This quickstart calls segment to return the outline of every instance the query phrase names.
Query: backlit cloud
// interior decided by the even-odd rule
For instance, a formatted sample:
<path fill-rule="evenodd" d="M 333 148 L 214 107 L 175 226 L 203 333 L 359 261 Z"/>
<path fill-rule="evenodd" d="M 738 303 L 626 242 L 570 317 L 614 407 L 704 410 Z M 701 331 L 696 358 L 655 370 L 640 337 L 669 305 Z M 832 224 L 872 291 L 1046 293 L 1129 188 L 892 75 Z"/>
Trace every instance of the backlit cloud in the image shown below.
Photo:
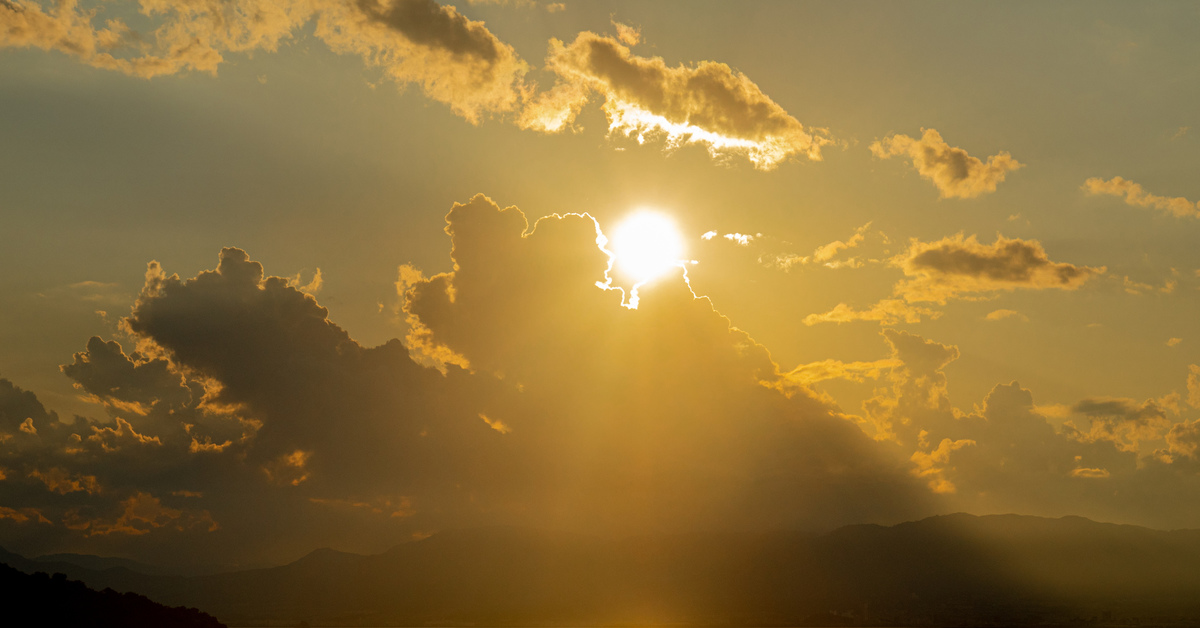
<path fill-rule="evenodd" d="M 986 162 L 970 155 L 964 149 L 948 145 L 935 129 L 924 129 L 922 137 L 917 139 L 902 134 L 890 135 L 871 144 L 870 149 L 875 156 L 883 159 L 899 156 L 906 157 L 922 177 L 931 181 L 938 189 L 942 198 L 974 198 L 986 193 L 994 192 L 998 184 L 1004 181 L 1008 173 L 1024 166 L 1004 150 L 987 158 Z"/>
<path fill-rule="evenodd" d="M 1122 197 L 1127 204 L 1136 207 L 1151 208 L 1166 212 L 1179 217 L 1200 217 L 1200 203 L 1195 203 L 1184 197 L 1166 197 L 1147 192 L 1142 185 L 1119 176 L 1107 180 L 1096 177 L 1087 179 L 1082 188 L 1090 194 L 1095 195 L 1101 194 Z"/>
<path fill-rule="evenodd" d="M 150 263 L 142 292 L 124 323 L 139 349 L 128 353 L 116 342 L 93 338 L 63 371 L 103 404 L 111 419 L 63 423 L 34 398 L 0 379 L 0 432 L 11 435 L 0 444 L 0 497 L 12 512 L 0 525 L 25 526 L 32 544 L 49 549 L 59 539 L 85 539 L 124 554 L 143 536 L 165 551 L 204 552 L 221 538 L 226 552 L 261 546 L 305 551 L 316 543 L 353 543 L 366 532 L 395 542 L 423 530 L 490 523 L 551 525 L 568 529 L 619 531 L 820 527 L 868 519 L 893 521 L 928 512 L 935 497 L 888 445 L 877 443 L 809 384 L 831 378 L 858 380 L 879 376 L 891 363 L 823 363 L 782 373 L 765 349 L 691 291 L 681 274 L 647 285 L 637 310 L 623 307 L 621 293 L 597 287 L 611 261 L 598 244 L 598 223 L 586 214 L 553 215 L 529 224 L 522 212 L 478 196 L 447 215 L 454 271 L 428 276 L 406 266 L 399 284 L 409 322 L 422 330 L 421 342 L 363 347 L 328 318 L 328 311 L 286 278 L 272 276 L 240 249 L 223 249 L 216 268 L 183 280 Z M 340 539 L 314 537 L 313 518 L 335 518 Z M 19 431 L 26 419 L 37 435 Z"/>
<path fill-rule="evenodd" d="M 713 156 L 743 155 L 757 168 L 769 171 L 794 154 L 819 161 L 822 147 L 832 143 L 824 129 L 807 128 L 761 91 L 748 77 L 719 62 L 705 61 L 692 66 L 668 66 L 661 57 L 640 57 L 615 38 L 582 31 L 571 44 L 552 39 L 546 65 L 559 77 L 556 86 L 528 103 L 519 123 L 525 128 L 554 133 L 570 127 L 575 118 L 594 93 L 602 96 L 611 131 L 638 138 L 639 142 L 661 137 L 669 149 L 687 142 L 705 146 Z"/>

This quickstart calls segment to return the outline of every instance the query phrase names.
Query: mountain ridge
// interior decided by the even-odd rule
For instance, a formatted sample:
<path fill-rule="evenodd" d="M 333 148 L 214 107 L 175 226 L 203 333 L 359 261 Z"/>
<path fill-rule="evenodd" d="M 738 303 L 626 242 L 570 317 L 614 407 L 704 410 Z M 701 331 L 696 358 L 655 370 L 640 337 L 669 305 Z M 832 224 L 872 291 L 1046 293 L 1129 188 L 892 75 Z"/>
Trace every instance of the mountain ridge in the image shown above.
<path fill-rule="evenodd" d="M 195 606 L 230 623 L 288 619 L 333 625 L 404 624 L 584 625 L 641 623 L 799 625 L 815 621 L 866 624 L 881 621 L 894 624 L 999 622 L 1016 623 L 1070 623 L 1092 617 L 1157 617 L 1160 623 L 1200 617 L 1200 530 L 1160 530 L 1072 517 L 1050 518 L 1021 515 L 974 515 L 956 513 L 888 526 L 858 523 L 825 533 L 703 534 L 611 538 L 501 526 L 450 530 L 367 555 L 322 548 L 281 566 L 191 577 L 142 575 L 119 567 L 97 572 L 79 566 L 66 573 L 95 587 L 138 592 L 164 604 Z"/>

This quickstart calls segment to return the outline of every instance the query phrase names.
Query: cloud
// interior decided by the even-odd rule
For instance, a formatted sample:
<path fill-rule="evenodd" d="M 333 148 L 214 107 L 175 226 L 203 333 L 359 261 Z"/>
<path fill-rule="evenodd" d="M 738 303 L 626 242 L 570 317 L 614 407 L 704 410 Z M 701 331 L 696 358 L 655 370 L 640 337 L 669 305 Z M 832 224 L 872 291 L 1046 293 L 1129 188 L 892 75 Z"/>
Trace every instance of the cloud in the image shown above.
<path fill-rule="evenodd" d="M 1200 510 L 1195 504 L 1200 492 L 1194 478 L 1200 463 L 1195 457 L 1200 441 L 1200 421 L 1172 421 L 1179 396 L 1171 394 L 1141 402 L 1123 398 L 1099 397 L 1082 400 L 1060 414 L 1081 414 L 1097 428 L 1082 430 L 1070 421 L 1057 426 L 1047 419 L 1047 406 L 1036 406 L 1032 392 L 1015 383 L 997 385 L 969 412 L 951 405 L 945 368 L 959 356 L 958 348 L 896 330 L 882 330 L 895 364 L 883 378 L 889 384 L 864 403 L 863 427 L 874 428 L 876 438 L 910 452 L 910 473 L 927 481 L 932 491 L 940 491 L 950 508 L 973 512 L 1018 512 L 1057 516 L 1076 514 L 1103 520 L 1126 521 L 1167 528 L 1192 525 Z"/>
<path fill-rule="evenodd" d="M 827 262 L 837 255 L 840 251 L 857 247 L 864 240 L 866 231 L 870 226 L 872 222 L 868 222 L 855 230 L 854 234 L 845 241 L 834 241 L 819 247 L 813 253 L 812 260 L 817 263 Z"/>
<path fill-rule="evenodd" d="M 514 111 L 520 103 L 524 76 L 528 69 L 511 48 L 493 35 L 482 23 L 468 19 L 451 6 L 441 6 L 431 0 L 238 0 L 233 2 L 195 3 L 182 0 L 142 0 L 141 11 L 154 25 L 149 33 L 138 32 L 119 18 L 106 19 L 102 28 L 95 25 L 108 10 L 104 4 L 85 7 L 76 0 L 65 0 L 48 9 L 34 0 L 0 0 L 0 46 L 59 51 L 94 67 L 115 70 L 144 79 L 192 70 L 215 74 L 226 53 L 272 52 L 307 24 L 314 23 L 313 34 L 336 52 L 357 54 L 400 85 L 419 84 L 427 96 L 450 106 L 456 113 L 475 123 L 485 114 Z"/>
<path fill-rule="evenodd" d="M 1166 434 L 1166 448 L 1168 460 L 1173 461 L 1173 457 L 1185 457 L 1193 459 L 1197 458 L 1196 452 L 1200 447 L 1200 420 L 1185 421 L 1174 424 Z"/>
<path fill-rule="evenodd" d="M 1065 433 L 1082 442 L 1110 441 L 1121 451 L 1138 452 L 1140 442 L 1158 440 L 1165 435 L 1173 423 L 1169 417 L 1169 413 L 1179 414 L 1178 396 L 1161 399 L 1152 399 L 1139 403 L 1129 398 L 1097 398 L 1080 400 L 1071 410 L 1089 417 L 1090 425 L 1086 430 L 1069 421 L 1065 426 Z"/>
<path fill-rule="evenodd" d="M 73 363 L 61 367 L 62 372 L 74 381 L 77 387 L 95 396 L 102 402 L 118 407 L 123 410 L 134 410 L 141 414 L 145 414 L 144 406 L 151 406 L 161 401 L 171 404 L 179 404 L 191 398 L 193 392 L 184 385 L 183 378 L 177 373 L 172 372 L 167 361 L 162 359 L 152 359 L 135 352 L 132 356 L 127 356 L 116 341 L 105 342 L 100 337 L 92 337 L 87 344 L 86 351 L 73 354 Z"/>
<path fill-rule="evenodd" d="M 646 286 L 638 310 L 623 308 L 620 291 L 601 288 L 611 259 L 598 245 L 599 225 L 586 214 L 553 215 L 530 223 L 521 211 L 478 196 L 446 215 L 454 270 L 430 276 L 405 266 L 397 286 L 404 296 L 403 315 L 421 331 L 421 342 L 362 346 L 328 318 L 328 311 L 284 277 L 271 276 L 243 250 L 222 249 L 215 268 L 185 280 L 149 263 L 144 286 L 123 326 L 137 350 L 96 337 L 62 371 L 104 404 L 108 419 L 62 422 L 31 395 L 0 379 L 0 432 L 14 435 L 0 443 L 1 502 L 18 513 L 0 523 L 5 547 L 21 525 L 24 551 L 50 552 L 66 546 L 147 559 L 226 552 L 275 559 L 329 544 L 374 551 L 423 531 L 483 524 L 543 525 L 561 529 L 630 533 L 669 530 L 815 528 L 865 520 L 896 521 L 931 512 L 936 498 L 889 445 L 876 442 L 809 383 L 838 371 L 847 378 L 870 378 L 886 365 L 828 364 L 782 373 L 765 349 L 691 291 L 682 273 Z M 66 490 L 88 477 L 95 478 L 95 491 Z M 51 523 L 34 525 L 24 509 L 35 509 Z M 17 431 L 27 417 L 37 436 Z"/>
<path fill-rule="evenodd" d="M 409 286 L 404 309 L 428 328 L 431 341 L 465 357 L 477 375 L 492 374 L 520 390 L 514 406 L 482 411 L 490 420 L 500 416 L 511 432 L 493 440 L 515 448 L 531 439 L 540 445 L 521 452 L 526 463 L 563 469 L 569 478 L 577 472 L 590 497 L 537 491 L 557 504 L 557 518 L 634 522 L 659 525 L 685 518 L 743 523 L 750 513 L 764 521 L 806 520 L 792 506 L 826 502 L 792 482 L 801 474 L 816 473 L 815 443 L 838 451 L 865 437 L 836 411 L 802 386 L 778 391 L 779 370 L 765 350 L 713 309 L 708 299 L 695 297 L 681 277 L 667 278 L 647 287 L 636 311 L 619 307 L 621 295 L 595 288 L 610 262 L 596 245 L 597 223 L 585 215 L 548 216 L 531 225 L 516 207 L 503 208 L 478 195 L 468 203 L 455 206 L 447 217 L 455 269 Z M 795 491 L 795 504 L 768 505 L 759 489 L 730 485 L 730 476 L 757 477 L 763 460 L 771 460 L 771 490 Z M 881 458 L 868 450 L 838 455 L 852 478 L 864 462 Z M 627 464 L 604 470 L 578 467 L 581 460 L 626 460 Z M 854 503 L 859 489 L 846 485 L 844 494 Z M 652 443 L 668 437 L 673 443 L 664 450 Z M 652 478 L 640 475 L 649 463 L 657 470 Z M 761 459 L 751 464 L 746 454 L 759 451 Z M 742 505 L 731 511 L 731 498 Z"/>
<path fill-rule="evenodd" d="M 617 38 L 621 43 L 631 47 L 637 45 L 641 40 L 641 32 L 640 28 L 635 27 L 612 20 L 611 22 L 617 32 Z"/>
<path fill-rule="evenodd" d="M 117 534 L 135 536 L 145 535 L 154 529 L 169 526 L 181 531 L 197 526 L 208 532 L 215 532 L 219 527 L 206 510 L 196 513 L 164 506 L 159 498 L 144 492 L 138 492 L 120 503 L 121 514 L 113 520 L 102 518 L 89 519 L 83 514 L 77 511 L 69 513 L 64 525 L 74 530 L 83 531 L 89 536 Z"/>
<path fill-rule="evenodd" d="M 912 241 L 908 250 L 892 260 L 909 278 L 896 285 L 895 293 L 909 302 L 934 302 L 945 304 L 947 300 L 994 292 L 1021 289 L 1048 289 L 1077 290 L 1089 279 L 1105 272 L 1106 267 L 1089 267 L 1051 261 L 1038 241 L 1013 239 L 1000 236 L 990 245 L 979 243 L 975 236 L 965 237 L 961 233 L 933 242 Z"/>
<path fill-rule="evenodd" d="M 824 380 L 839 379 L 860 382 L 870 379 L 876 379 L 889 369 L 900 365 L 900 361 L 893 359 L 885 359 L 872 361 L 845 362 L 829 359 L 821 361 L 800 365 L 785 374 L 785 381 L 792 383 L 796 383 L 807 386 Z"/>
<path fill-rule="evenodd" d="M 828 269 L 859 268 L 865 266 L 868 261 L 874 263 L 880 261 L 875 259 L 866 260 L 862 257 L 851 257 L 839 260 L 835 258 L 841 253 L 856 248 L 864 242 L 869 228 L 873 223 L 869 222 L 857 228 L 851 236 L 844 240 L 835 240 L 815 248 L 812 254 L 806 255 L 791 253 L 779 253 L 760 257 L 760 262 L 767 266 L 789 272 L 796 268 L 812 264 L 818 264 Z M 884 233 L 878 232 L 885 244 L 889 241 Z"/>
<path fill-rule="evenodd" d="M 1200 217 L 1200 203 L 1195 203 L 1183 197 L 1167 197 L 1149 193 L 1139 184 L 1119 176 L 1106 180 L 1096 177 L 1090 178 L 1085 181 L 1083 188 L 1088 194 L 1095 195 L 1105 194 L 1124 198 L 1126 204 L 1137 207 L 1152 208 L 1166 212 L 1178 217 Z"/>
<path fill-rule="evenodd" d="M 44 472 L 37 470 L 30 472 L 29 477 L 36 479 L 44 483 L 49 490 L 63 495 L 74 492 L 97 493 L 100 488 L 95 476 L 87 476 L 77 475 L 73 477 L 68 471 L 62 468 L 55 467 Z"/>
<path fill-rule="evenodd" d="M 557 76 L 557 84 L 528 103 L 520 118 L 521 127 L 554 133 L 571 127 L 576 116 L 595 92 L 602 96 L 611 131 L 636 136 L 640 143 L 649 138 L 663 137 L 669 149 L 687 142 L 704 145 L 714 157 L 742 155 L 757 168 L 768 171 L 795 154 L 819 161 L 822 147 L 833 143 L 823 129 L 807 128 L 766 95 L 748 77 L 722 63 L 707 61 L 692 65 L 668 66 L 661 57 L 640 57 L 616 39 L 582 31 L 570 45 L 553 38 L 546 63 Z"/>
<path fill-rule="evenodd" d="M 1070 476 L 1078 478 L 1085 478 L 1098 479 L 1109 478 L 1111 475 L 1106 469 L 1081 467 L 1071 471 Z"/>
<path fill-rule="evenodd" d="M 42 553 L 86 545 L 90 552 L 130 556 L 295 555 L 320 544 L 375 551 L 418 533 L 453 526 L 511 524 L 621 533 L 709 529 L 757 531 L 903 519 L 951 510 L 1068 513 L 1119 520 L 1129 510 L 1163 526 L 1200 516 L 1197 495 L 1194 422 L 1178 421 L 1179 395 L 1141 401 L 1097 395 L 1072 405 L 1072 423 L 1053 420 L 1018 383 L 996 385 L 978 407 L 965 412 L 951 405 L 945 368 L 961 355 L 958 347 L 890 328 L 880 332 L 888 354 L 858 362 L 818 360 L 784 372 L 761 345 L 691 290 L 682 272 L 646 286 L 638 309 L 624 308 L 619 291 L 603 288 L 611 259 L 598 243 L 603 227 L 587 214 L 551 215 L 531 222 L 518 207 L 503 208 L 481 194 L 452 208 L 446 217 L 453 270 L 431 276 L 404 265 L 397 282 L 405 316 L 420 340 L 363 347 L 331 319 L 317 299 L 234 248 L 222 249 L 213 268 L 185 280 L 150 262 L 144 286 L 123 325 L 137 350 L 95 337 L 62 371 L 104 404 L 109 418 L 62 420 L 27 392 L 0 378 L 0 504 L 0 540 Z M 873 383 L 877 388 L 856 418 L 809 387 L 832 378 Z"/>
<path fill-rule="evenodd" d="M 1174 347 L 1182 343 L 1184 339 L 1176 337 L 1172 337 L 1165 342 L 1166 346 L 1170 347 Z"/>
<path fill-rule="evenodd" d="M 931 181 L 938 189 L 942 198 L 974 198 L 986 193 L 994 192 L 998 184 L 1004 181 L 1009 172 L 1024 167 L 1005 150 L 987 158 L 986 162 L 971 156 L 963 149 L 949 146 L 935 129 L 923 129 L 922 138 L 916 139 L 902 134 L 890 135 L 871 144 L 870 149 L 876 157 L 883 159 L 899 156 L 907 157 L 922 177 Z"/>
<path fill-rule="evenodd" d="M 989 321 L 998 321 L 1010 318 L 1014 318 L 1022 321 L 1029 322 L 1029 317 L 1017 311 L 1008 309 L 998 309 L 988 313 L 984 318 Z"/>
<path fill-rule="evenodd" d="M 840 303 L 827 312 L 810 314 L 803 319 L 803 323 L 808 326 L 824 323 L 841 323 L 859 321 L 873 321 L 885 325 L 895 325 L 902 322 L 911 324 L 921 322 L 922 317 L 933 319 L 939 318 L 942 313 L 928 308 L 913 305 L 901 299 L 883 299 L 865 310 L 857 310 L 844 303 Z"/>
<path fill-rule="evenodd" d="M 945 467 L 950 461 L 950 457 L 953 452 L 964 447 L 977 445 L 976 441 L 967 439 L 953 440 L 946 438 L 939 443 L 938 447 L 927 453 L 920 451 L 914 452 L 911 458 L 915 466 L 913 470 L 914 475 L 927 480 L 931 489 L 936 493 L 944 494 L 956 492 L 957 488 L 947 477 L 947 471 Z"/>
<path fill-rule="evenodd" d="M 1195 408 L 1200 408 L 1200 365 L 1193 364 L 1189 366 L 1189 372 L 1187 377 L 1188 403 Z"/>
<path fill-rule="evenodd" d="M 734 242 L 742 246 L 747 246 L 750 241 L 754 240 L 756 236 L 747 234 L 735 233 L 724 234 L 724 239 Z"/>

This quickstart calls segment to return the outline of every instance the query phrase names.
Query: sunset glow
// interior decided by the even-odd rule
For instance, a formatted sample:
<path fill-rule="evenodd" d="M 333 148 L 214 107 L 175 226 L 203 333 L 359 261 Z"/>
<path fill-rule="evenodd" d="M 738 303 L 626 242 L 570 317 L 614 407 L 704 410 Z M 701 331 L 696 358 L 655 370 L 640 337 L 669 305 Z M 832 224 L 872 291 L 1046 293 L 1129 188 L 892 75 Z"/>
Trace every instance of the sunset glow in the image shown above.
<path fill-rule="evenodd" d="M 780 626 L 1200 626 L 1200 38 L 1200 4 L 1168 0 L 1039 2 L 666 0 L 0 0 L 0 565 L 0 625 L 245 626 Z M 164 611 L 180 620 L 110 621 Z"/>
<path fill-rule="evenodd" d="M 663 275 L 673 268 L 682 266 L 684 253 L 683 241 L 674 223 L 665 215 L 649 211 L 640 211 L 622 221 L 614 230 L 611 241 L 616 270 L 638 283 L 648 282 Z"/>

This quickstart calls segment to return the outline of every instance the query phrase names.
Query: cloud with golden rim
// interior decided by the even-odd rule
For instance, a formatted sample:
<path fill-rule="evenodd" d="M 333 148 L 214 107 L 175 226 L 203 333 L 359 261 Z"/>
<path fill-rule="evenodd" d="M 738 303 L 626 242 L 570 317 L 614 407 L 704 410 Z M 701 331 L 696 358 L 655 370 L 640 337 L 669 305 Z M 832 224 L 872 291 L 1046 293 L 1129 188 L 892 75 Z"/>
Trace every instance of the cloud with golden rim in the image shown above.
<path fill-rule="evenodd" d="M 1009 309 L 998 309 L 990 312 L 985 316 L 985 320 L 992 321 L 998 321 L 1012 318 L 1013 319 L 1020 320 L 1027 323 L 1029 320 L 1028 316 L 1017 311 Z"/>
<path fill-rule="evenodd" d="M 803 323 L 808 326 L 824 323 L 842 323 L 858 321 L 871 321 L 890 326 L 902 323 L 920 323 L 922 318 L 933 319 L 939 318 L 942 313 L 928 308 L 914 305 L 902 299 L 883 299 L 865 309 L 857 309 L 845 303 L 840 303 L 827 312 L 810 314 L 803 319 Z"/>
<path fill-rule="evenodd" d="M 957 509 L 1078 514 L 1100 519 L 1117 518 L 1133 509 L 1160 526 L 1178 526 L 1200 514 L 1193 496 L 1200 494 L 1194 480 L 1200 465 L 1200 421 L 1177 419 L 1180 395 L 1173 393 L 1142 401 L 1116 397 L 1092 397 L 1061 409 L 1065 415 L 1083 418 L 1063 422 L 1049 420 L 1044 406 L 1035 405 L 1033 393 L 1016 382 L 997 385 L 968 412 L 950 404 L 950 385 L 945 368 L 960 356 L 958 348 L 903 331 L 883 329 L 893 365 L 881 378 L 886 384 L 864 403 L 863 428 L 874 430 L 876 439 L 893 443 L 910 454 L 910 474 L 923 480 Z"/>
<path fill-rule="evenodd" d="M 822 147 L 833 143 L 824 130 L 806 127 L 760 90 L 747 76 L 720 62 L 706 61 L 693 65 L 668 66 L 662 58 L 638 56 L 618 39 L 583 31 L 570 43 L 551 39 L 546 65 L 558 76 L 556 86 L 529 101 L 518 123 L 524 128 L 554 133 L 571 127 L 579 112 L 595 93 L 603 97 L 611 132 L 637 137 L 638 141 L 661 137 L 669 148 L 692 142 L 706 147 L 713 156 L 744 155 L 757 169 L 770 170 L 795 154 L 819 161 Z M 630 33 L 623 30 L 625 41 L 633 39 Z"/>
<path fill-rule="evenodd" d="M 923 135 L 918 139 L 902 134 L 894 134 L 872 143 L 869 148 L 875 156 L 882 159 L 900 156 L 908 159 L 921 177 L 929 180 L 938 188 L 941 198 L 973 198 L 995 191 L 998 184 L 1004 181 L 1008 173 L 1024 166 L 1004 150 L 987 158 L 986 162 L 970 155 L 962 148 L 950 146 L 935 129 L 923 129 Z"/>
<path fill-rule="evenodd" d="M 1147 192 L 1142 185 L 1122 177 L 1117 176 L 1107 180 L 1097 177 L 1088 178 L 1082 188 L 1090 195 L 1108 195 L 1122 197 L 1126 204 L 1131 206 L 1156 209 L 1178 217 L 1200 217 L 1200 202 L 1194 202 L 1184 197 L 1167 197 Z"/>
<path fill-rule="evenodd" d="M 1093 277 L 1105 273 L 1107 268 L 1085 266 L 1051 261 L 1039 241 L 999 236 L 992 244 L 981 244 L 974 235 L 967 237 L 961 233 L 932 242 L 912 241 L 907 251 L 891 260 L 908 277 L 896 286 L 895 293 L 909 302 L 935 302 L 944 305 L 949 299 L 968 298 L 993 292 L 1022 289 L 1037 290 L 1051 289 L 1076 290 Z"/>
<path fill-rule="evenodd" d="M 144 78 L 194 71 L 215 74 L 228 53 L 247 53 L 259 50 L 274 51 L 307 24 L 314 24 L 314 35 L 339 53 L 357 54 L 399 85 L 418 84 L 429 98 L 444 103 L 465 119 L 476 123 L 486 114 L 513 111 L 519 106 L 527 65 L 480 22 L 468 19 L 454 7 L 429 0 L 234 0 L 227 2 L 189 2 L 185 0 L 139 0 L 140 11 L 153 22 L 153 30 L 143 34 L 117 18 L 107 19 L 98 27 L 106 4 L 64 0 L 48 8 L 38 0 L 0 0 L 0 48 L 37 48 L 65 53 L 89 65 Z"/>
<path fill-rule="evenodd" d="M 887 371 L 888 364 L 826 363 L 783 374 L 766 350 L 692 291 L 681 272 L 646 286 L 637 310 L 624 307 L 621 293 L 600 287 L 611 260 L 600 244 L 599 223 L 586 214 L 551 215 L 531 222 L 517 207 L 502 208 L 481 195 L 454 206 L 446 217 L 453 271 L 428 275 L 406 266 L 397 284 L 410 325 L 421 327 L 420 342 L 362 346 L 329 318 L 327 310 L 286 276 L 270 275 L 242 249 L 223 248 L 213 269 L 183 279 L 149 263 L 143 288 L 123 325 L 138 349 L 94 337 L 62 370 L 111 415 L 107 420 L 61 421 L 31 395 L 0 379 L 0 466 L 6 469 L 0 499 L 12 511 L 0 526 L 18 526 L 41 539 L 86 539 L 112 553 L 128 553 L 137 538 L 174 552 L 203 553 L 224 530 L 236 529 L 243 548 L 349 542 L 367 533 L 400 536 L 451 525 L 516 524 L 599 531 L 726 529 L 760 530 L 785 526 L 830 526 L 870 517 L 894 521 L 928 512 L 935 497 L 888 445 L 873 440 L 827 398 L 807 386 L 829 376 L 863 380 Z M 339 538 L 320 537 L 311 517 L 336 520 Z"/>
<path fill-rule="evenodd" d="M 906 277 L 895 285 L 892 296 L 861 310 L 842 302 L 826 312 L 809 314 L 802 321 L 807 325 L 861 321 L 873 321 L 885 325 L 920 322 L 923 318 L 937 319 L 942 312 L 917 304 L 934 303 L 942 305 L 953 299 L 977 300 L 990 298 L 996 292 L 1045 289 L 1076 290 L 1093 277 L 1107 272 L 1105 267 L 1091 267 L 1051 261 L 1038 241 L 1006 238 L 1000 235 L 992 245 L 980 243 L 975 235 L 967 237 L 960 233 L 937 241 L 925 242 L 913 239 L 907 250 L 889 260 L 890 264 L 901 269 Z M 1021 314 L 1011 310 L 996 310 L 986 316 L 991 321 L 1012 317 L 1028 320 Z"/>

